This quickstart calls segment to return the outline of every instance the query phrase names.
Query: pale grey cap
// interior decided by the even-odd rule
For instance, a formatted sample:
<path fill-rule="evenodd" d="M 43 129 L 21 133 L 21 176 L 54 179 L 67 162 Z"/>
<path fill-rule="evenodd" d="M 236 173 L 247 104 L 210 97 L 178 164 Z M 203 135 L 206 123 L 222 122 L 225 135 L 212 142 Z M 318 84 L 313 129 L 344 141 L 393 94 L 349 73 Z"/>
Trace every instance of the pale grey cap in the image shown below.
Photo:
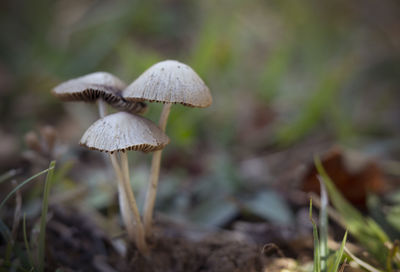
<path fill-rule="evenodd" d="M 76 101 L 95 102 L 99 97 L 117 109 L 135 113 L 140 113 L 144 111 L 147 105 L 143 103 L 135 103 L 129 102 L 122 98 L 121 93 L 126 86 L 124 82 L 112 74 L 105 72 L 96 72 L 90 74 L 69 80 L 58 85 L 52 90 L 52 94 L 64 101 Z"/>
<path fill-rule="evenodd" d="M 113 153 L 119 151 L 134 150 L 148 152 L 159 150 L 164 148 L 170 141 L 167 135 L 155 124 L 151 121 L 141 116 L 122 112 L 112 114 L 108 115 L 98 120 L 89 127 L 81 138 L 80 143 L 81 145 L 91 149 Z"/>
<path fill-rule="evenodd" d="M 208 88 L 200 77 L 192 68 L 187 65 L 174 60 L 168 60 L 157 63 L 148 69 L 133 82 L 122 92 L 122 96 L 129 101 L 144 101 L 168 103 L 179 103 L 187 106 L 204 108 L 210 106 L 212 102 L 212 97 Z"/>

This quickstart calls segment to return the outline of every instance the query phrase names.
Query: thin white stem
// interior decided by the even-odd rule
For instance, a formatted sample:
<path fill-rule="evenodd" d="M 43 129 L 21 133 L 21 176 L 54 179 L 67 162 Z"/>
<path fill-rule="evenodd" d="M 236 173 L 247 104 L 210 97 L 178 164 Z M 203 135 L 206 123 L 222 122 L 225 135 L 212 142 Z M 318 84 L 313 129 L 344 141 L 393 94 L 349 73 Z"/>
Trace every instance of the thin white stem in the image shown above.
<path fill-rule="evenodd" d="M 99 114 L 101 118 L 105 117 L 107 114 L 107 108 L 106 103 L 103 99 L 99 98 L 100 99 L 97 99 Z"/>
<path fill-rule="evenodd" d="M 136 230 L 135 221 L 130 210 L 128 202 L 124 192 L 123 179 L 124 179 L 118 158 L 116 153 L 114 153 L 109 155 L 112 163 L 113 168 L 117 178 L 118 196 L 119 204 L 123 222 L 127 230 L 128 236 L 131 241 L 134 241 L 136 236 Z M 98 99 L 98 106 L 100 117 L 104 117 L 107 113 L 104 101 L 102 99 Z"/>
<path fill-rule="evenodd" d="M 153 153 L 151 169 L 149 180 L 148 187 L 146 195 L 144 211 L 144 225 L 146 232 L 146 236 L 149 236 L 151 232 L 153 214 L 155 203 L 157 191 L 159 176 L 161 159 L 162 155 L 162 149 Z M 160 118 L 159 123 L 159 127 L 165 132 L 167 122 L 171 107 L 172 103 L 168 103 L 164 105 Z"/>
<path fill-rule="evenodd" d="M 153 152 L 151 169 L 148 187 L 145 200 L 144 215 L 144 225 L 146 232 L 146 236 L 150 236 L 152 225 L 152 220 L 156 197 L 158 182 L 162 152 L 161 150 Z"/>
<path fill-rule="evenodd" d="M 140 252 L 144 255 L 148 255 L 148 250 L 147 245 L 145 239 L 145 235 L 138 208 L 137 207 L 136 201 L 130 185 L 130 181 L 128 159 L 125 152 L 120 153 L 121 162 L 119 162 L 116 153 L 110 155 L 111 162 L 117 177 L 118 183 L 118 189 L 119 203 L 124 224 L 127 230 L 129 239 L 132 241 L 136 240 L 136 244 Z M 101 118 L 105 117 L 107 114 L 107 110 L 105 102 L 101 99 L 97 99 L 98 104 L 99 114 Z"/>
<path fill-rule="evenodd" d="M 163 107 L 159 122 L 159 126 L 161 129 L 161 130 L 165 132 L 166 127 L 172 103 L 166 103 Z"/>
<path fill-rule="evenodd" d="M 126 198 L 129 205 L 133 213 L 136 223 L 136 235 L 137 233 L 136 240 L 137 246 L 140 252 L 145 255 L 149 252 L 147 246 L 145 239 L 145 234 L 141 220 L 139 211 L 136 202 L 131 186 L 130 182 L 129 167 L 127 154 L 125 152 L 121 152 L 120 154 L 123 176 L 124 176 L 123 183 Z"/>
<path fill-rule="evenodd" d="M 135 222 L 131 215 L 132 213 L 131 211 L 125 195 L 123 181 L 124 177 L 120 168 L 117 156 L 114 152 L 113 154 L 110 154 L 110 158 L 112 163 L 112 165 L 116 174 L 118 182 L 118 192 L 119 204 L 122 217 L 122 219 L 127 230 L 129 239 L 133 242 L 136 238 L 136 233 L 135 228 L 136 230 Z"/>

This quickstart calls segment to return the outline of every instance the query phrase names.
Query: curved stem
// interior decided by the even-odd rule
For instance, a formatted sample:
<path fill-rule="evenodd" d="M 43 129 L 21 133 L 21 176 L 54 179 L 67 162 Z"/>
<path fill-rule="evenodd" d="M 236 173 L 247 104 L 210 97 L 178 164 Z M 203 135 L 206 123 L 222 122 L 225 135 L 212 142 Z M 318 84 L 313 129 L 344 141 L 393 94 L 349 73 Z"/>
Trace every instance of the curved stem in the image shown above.
<path fill-rule="evenodd" d="M 129 239 L 133 241 L 134 241 L 136 236 L 136 232 L 135 231 L 136 227 L 134 223 L 134 219 L 131 216 L 131 212 L 124 192 L 123 179 L 123 175 L 118 162 L 117 156 L 114 152 L 114 154 L 110 154 L 110 158 L 115 172 L 117 177 L 118 193 L 119 204 L 122 217 L 122 219 L 127 230 Z"/>
<path fill-rule="evenodd" d="M 125 152 L 120 153 L 121 162 L 119 163 L 116 153 L 110 155 L 111 162 L 117 177 L 118 183 L 118 191 L 119 203 L 122 217 L 123 221 L 128 233 L 128 236 L 131 241 L 136 240 L 136 244 L 139 250 L 143 255 L 147 255 L 148 251 L 145 239 L 145 235 L 138 208 L 137 207 L 136 201 L 130 185 L 130 181 L 128 159 Z M 98 99 L 98 104 L 99 114 L 101 118 L 105 117 L 107 114 L 107 110 L 105 102 L 101 99 Z M 120 165 L 122 165 L 122 170 L 120 166 Z"/>
<path fill-rule="evenodd" d="M 123 181 L 123 185 L 127 202 L 132 212 L 136 222 L 136 240 L 137 246 L 140 252 L 145 256 L 148 252 L 147 245 L 145 239 L 145 235 L 142 222 L 141 221 L 140 214 L 136 202 L 131 186 L 130 182 L 129 169 L 127 154 L 125 152 L 121 152 L 120 154 L 122 169 L 123 177 L 124 175 Z"/>
<path fill-rule="evenodd" d="M 162 153 L 162 149 L 153 153 L 151 169 L 148 187 L 146 195 L 144 211 L 144 225 L 146 232 L 146 236 L 149 236 L 151 232 L 152 224 L 153 213 L 155 204 L 160 168 L 161 159 Z M 160 118 L 159 123 L 159 127 L 165 132 L 167 122 L 171 107 L 172 103 L 168 103 L 164 105 Z"/>

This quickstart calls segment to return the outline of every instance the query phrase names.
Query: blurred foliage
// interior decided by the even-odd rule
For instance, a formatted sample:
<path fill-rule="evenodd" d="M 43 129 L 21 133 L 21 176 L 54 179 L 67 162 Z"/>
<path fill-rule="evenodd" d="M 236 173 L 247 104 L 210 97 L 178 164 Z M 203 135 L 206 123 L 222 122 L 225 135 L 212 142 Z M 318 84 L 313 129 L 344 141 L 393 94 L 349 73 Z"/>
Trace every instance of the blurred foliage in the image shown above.
<path fill-rule="evenodd" d="M 56 122 L 48 113 L 57 108 L 58 102 L 49 97 L 49 90 L 59 81 L 98 70 L 107 70 L 120 76 L 128 82 L 132 80 L 153 63 L 166 58 L 176 58 L 190 64 L 209 84 L 215 98 L 214 107 L 204 113 L 192 113 L 182 118 L 180 109 L 174 109 L 169 130 L 176 144 L 192 145 L 202 127 L 216 128 L 222 120 L 234 118 L 238 106 L 235 100 L 236 94 L 244 92 L 261 100 L 267 106 L 274 107 L 283 114 L 276 137 L 282 142 L 289 144 L 301 138 L 323 121 L 340 136 L 364 132 L 364 128 L 357 124 L 360 120 L 348 119 L 358 107 L 346 108 L 341 98 L 355 102 L 356 107 L 361 96 L 373 91 L 378 93 L 379 98 L 370 105 L 376 115 L 383 115 L 397 105 L 395 87 L 398 83 L 399 51 L 397 20 L 399 8 L 397 2 L 387 0 L 378 9 L 373 1 L 361 2 L 332 1 L 323 4 L 316 1 L 297 2 L 281 1 L 221 1 L 217 3 L 210 1 L 120 1 L 113 3 L 106 1 L 82 1 L 78 2 L 40 0 L 35 2 L 25 1 L 4 1 L 1 5 L 1 28 L 3 35 L 0 42 L 1 69 L 4 92 L 1 106 L 4 123 L 10 126 L 15 117 L 25 120 L 17 130 L 24 131 L 38 121 Z M 24 112 L 17 113 L 22 94 L 34 95 L 34 104 L 23 104 Z M 210 124 L 200 124 L 202 119 L 215 112 L 222 116 Z M 389 132 L 394 128 L 373 122 L 366 122 L 368 127 L 377 126 Z M 337 114 L 337 107 L 346 113 Z M 380 85 L 379 90 L 367 90 L 372 89 Z M 366 15 L 375 12 L 375 16 Z"/>
<path fill-rule="evenodd" d="M 243 180 L 237 165 L 241 159 L 267 153 L 270 147 L 285 148 L 298 144 L 312 134 L 328 135 L 332 141 L 363 149 L 365 143 L 377 141 L 388 143 L 380 147 L 398 159 L 400 152 L 399 138 L 400 130 L 399 83 L 400 51 L 399 4 L 396 0 L 372 1 L 316 1 L 266 1 L 256 0 L 244 1 L 180 0 L 116 1 L 18 0 L 0 2 L 0 29 L 3 34 L 0 39 L 0 137 L 11 140 L 0 147 L 4 151 L 0 156 L 0 168 L 3 172 L 16 165 L 18 160 L 14 159 L 24 147 L 22 141 L 24 133 L 43 124 L 53 124 L 69 150 L 59 165 L 81 153 L 88 157 L 85 166 L 93 167 L 96 171 L 86 169 L 72 170 L 71 177 L 58 181 L 54 189 L 60 193 L 78 185 L 75 181 L 82 181 L 89 189 L 87 205 L 106 210 L 115 200 L 109 182 L 114 177 L 103 168 L 104 164 L 90 164 L 92 157 L 77 147 L 77 141 L 87 127 L 97 118 L 95 106 L 62 103 L 49 95 L 51 88 L 65 80 L 99 70 L 109 71 L 129 83 L 155 62 L 165 59 L 177 59 L 190 65 L 201 75 L 209 86 L 214 98 L 214 104 L 209 109 L 190 109 L 179 105 L 173 106 L 167 129 L 171 142 L 164 152 L 164 169 L 158 202 L 158 210 L 210 226 L 221 226 L 239 210 L 246 210 L 254 216 L 285 224 L 291 224 L 291 210 L 267 181 L 257 187 L 248 180 Z M 147 168 L 141 169 L 149 158 L 140 154 L 131 154 L 135 189 L 141 197 L 145 187 Z M 156 122 L 162 106 L 151 105 L 147 116 Z M 389 219 L 398 225 L 395 215 L 399 209 L 392 208 Z M 7 153 L 4 146 L 16 146 Z M 258 144 L 252 145 L 255 134 Z"/>

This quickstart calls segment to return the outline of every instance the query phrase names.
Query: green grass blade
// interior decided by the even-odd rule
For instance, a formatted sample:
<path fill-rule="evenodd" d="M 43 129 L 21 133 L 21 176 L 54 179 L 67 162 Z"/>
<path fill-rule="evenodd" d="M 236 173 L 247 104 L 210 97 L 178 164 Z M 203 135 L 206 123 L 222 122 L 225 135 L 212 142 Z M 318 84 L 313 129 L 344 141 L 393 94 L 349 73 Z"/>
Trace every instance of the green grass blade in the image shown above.
<path fill-rule="evenodd" d="M 346 230 L 345 234 L 343 239 L 339 250 L 336 254 L 335 260 L 333 265 L 329 271 L 330 272 L 334 272 L 338 271 L 340 263 L 342 259 L 344 251 L 344 249 L 347 239 L 348 231 Z"/>
<path fill-rule="evenodd" d="M 319 214 L 320 222 L 320 248 L 321 266 L 321 270 L 322 272 L 326 272 L 327 270 L 328 250 L 328 217 L 327 213 L 328 199 L 327 192 L 324 184 L 319 175 L 318 177 L 320 184 L 321 199 L 320 216 Z"/>
<path fill-rule="evenodd" d="M 38 173 L 22 182 L 17 186 L 4 198 L 0 204 L 0 211 L 6 202 L 12 195 L 26 184 L 43 174 L 48 172 L 49 171 L 53 169 L 51 167 Z"/>
<path fill-rule="evenodd" d="M 320 244 L 319 239 L 317 226 L 313 219 L 312 218 L 312 199 L 310 199 L 310 205 L 309 214 L 310 220 L 313 226 L 313 230 L 314 246 L 314 259 L 313 272 L 321 272 L 321 261 L 320 248 Z"/>
<path fill-rule="evenodd" d="M 32 255 L 31 253 L 29 244 L 28 239 L 26 228 L 26 215 L 24 212 L 23 219 L 23 234 L 24 242 L 28 258 L 29 262 L 29 263 L 32 269 L 34 267 Z"/>
<path fill-rule="evenodd" d="M 42 207 L 42 211 L 41 215 L 40 226 L 38 246 L 38 269 L 40 272 L 44 271 L 45 253 L 45 246 L 46 230 L 46 226 L 48 207 L 48 202 L 51 185 L 53 181 L 55 164 L 55 160 L 50 163 L 49 171 L 46 178 L 44 189 Z"/>

